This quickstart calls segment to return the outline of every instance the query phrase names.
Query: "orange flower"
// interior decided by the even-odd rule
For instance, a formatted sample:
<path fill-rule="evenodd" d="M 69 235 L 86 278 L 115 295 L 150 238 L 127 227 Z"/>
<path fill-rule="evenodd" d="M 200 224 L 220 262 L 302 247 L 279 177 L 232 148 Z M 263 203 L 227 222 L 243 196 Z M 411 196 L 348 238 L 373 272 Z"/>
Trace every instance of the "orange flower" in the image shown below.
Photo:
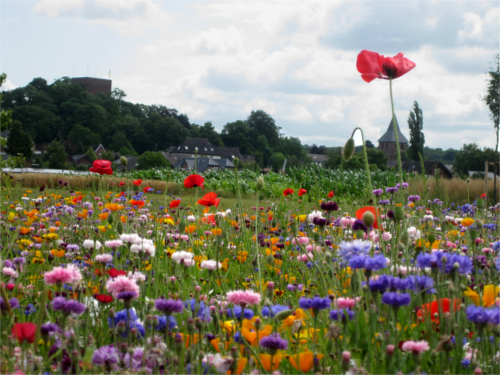
<path fill-rule="evenodd" d="M 309 351 L 305 351 L 288 357 L 288 359 L 294 368 L 301 372 L 306 373 L 312 369 L 314 361 L 314 356 L 313 352 Z M 317 357 L 320 361 L 323 357 L 323 354 L 318 354 Z"/>
<path fill-rule="evenodd" d="M 19 232 L 20 230 L 20 234 L 26 234 L 30 232 L 31 230 L 31 228 L 21 227 L 20 226 Z"/>
<path fill-rule="evenodd" d="M 110 213 L 105 212 L 98 215 L 98 217 L 102 220 L 106 220 L 108 218 L 109 214 Z"/>
<path fill-rule="evenodd" d="M 218 236 L 222 234 L 222 229 L 220 228 L 214 228 L 216 229 L 212 229 L 212 234 L 216 236 Z"/>
<path fill-rule="evenodd" d="M 197 228 L 196 225 L 188 225 L 185 230 L 186 233 L 191 233 L 195 232 L 196 228 Z"/>
<path fill-rule="evenodd" d="M 277 354 L 273 356 L 272 360 L 273 362 L 271 366 L 271 355 L 269 354 L 260 354 L 260 360 L 265 370 L 269 372 L 271 371 L 275 371 L 278 369 L 283 356 L 281 353 L 277 353 Z"/>
<path fill-rule="evenodd" d="M 65 255 L 65 251 L 63 250 L 52 249 L 51 251 L 50 249 L 50 254 L 51 254 L 55 257 L 60 258 L 64 256 Z"/>
<path fill-rule="evenodd" d="M 243 327 L 241 331 L 242 334 L 249 343 L 253 346 L 256 346 L 260 343 L 256 340 L 258 336 L 259 340 L 271 334 L 273 329 L 271 325 L 267 325 L 261 330 L 259 330 L 258 334 L 254 331 L 247 327 Z"/>
<path fill-rule="evenodd" d="M 120 219 L 122 223 L 126 223 L 127 221 L 127 217 L 125 216 L 120 216 Z"/>
<path fill-rule="evenodd" d="M 375 208 L 372 206 L 368 206 L 360 208 L 356 212 L 356 218 L 361 219 L 363 219 L 363 215 L 367 212 L 371 212 L 373 215 L 375 219 L 373 225 L 373 226 L 375 229 L 379 229 L 378 224 L 377 217 L 377 213 L 375 212 Z"/>
<path fill-rule="evenodd" d="M 105 209 L 106 208 L 111 211 L 114 212 L 118 210 L 121 210 L 125 207 L 122 205 L 120 205 L 116 203 L 109 203 L 105 205 Z"/>

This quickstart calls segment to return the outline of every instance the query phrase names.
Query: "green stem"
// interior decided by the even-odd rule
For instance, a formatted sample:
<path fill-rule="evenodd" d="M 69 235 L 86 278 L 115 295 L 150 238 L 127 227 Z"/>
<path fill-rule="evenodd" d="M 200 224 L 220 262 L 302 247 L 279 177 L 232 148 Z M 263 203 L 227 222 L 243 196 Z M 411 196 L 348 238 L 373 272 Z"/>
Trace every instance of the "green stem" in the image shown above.
<path fill-rule="evenodd" d="M 396 121 L 393 96 L 392 87 L 392 78 L 389 79 L 390 94 L 392 114 L 392 120 L 395 138 L 396 142 L 396 146 L 398 162 L 398 169 L 400 186 L 401 204 L 404 204 L 403 183 L 402 165 L 398 131 L 397 132 L 398 127 Z"/>

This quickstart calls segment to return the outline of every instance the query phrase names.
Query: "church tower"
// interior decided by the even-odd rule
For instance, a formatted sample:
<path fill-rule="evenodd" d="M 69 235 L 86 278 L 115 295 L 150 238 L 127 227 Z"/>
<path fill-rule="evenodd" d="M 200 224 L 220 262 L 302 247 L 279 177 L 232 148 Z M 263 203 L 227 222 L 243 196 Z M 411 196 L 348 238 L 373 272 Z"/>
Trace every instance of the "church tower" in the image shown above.
<path fill-rule="evenodd" d="M 384 152 L 388 159 L 388 166 L 393 167 L 397 165 L 397 157 L 396 140 L 394 132 L 394 121 L 391 120 L 388 129 L 384 135 L 378 140 L 379 144 L 378 149 Z M 408 142 L 407 138 L 403 135 L 399 127 L 399 125 L 396 118 L 396 127 L 398 134 L 398 138 L 401 151 L 408 151 Z"/>

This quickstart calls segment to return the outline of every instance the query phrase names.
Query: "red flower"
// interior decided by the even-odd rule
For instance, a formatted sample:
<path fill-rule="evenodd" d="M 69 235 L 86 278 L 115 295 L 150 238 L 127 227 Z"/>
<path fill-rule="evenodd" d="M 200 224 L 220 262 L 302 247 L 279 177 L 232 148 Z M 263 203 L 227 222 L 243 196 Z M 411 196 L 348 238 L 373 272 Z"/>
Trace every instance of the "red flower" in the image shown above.
<path fill-rule="evenodd" d="M 130 202 L 133 207 L 136 206 L 140 208 L 144 206 L 145 204 L 145 202 L 141 200 L 131 200 Z"/>
<path fill-rule="evenodd" d="M 118 270 L 114 268 L 111 269 L 105 272 L 113 278 L 115 278 L 121 275 L 124 276 L 128 275 L 127 274 L 126 272 L 122 270 Z"/>
<path fill-rule="evenodd" d="M 93 297 L 98 301 L 104 304 L 107 304 L 112 302 L 113 301 L 113 297 L 110 295 L 98 294 L 94 294 L 94 296 Z"/>
<path fill-rule="evenodd" d="M 421 307 L 417 312 L 417 317 L 425 318 L 423 317 L 430 317 L 431 321 L 439 325 L 439 310 L 443 313 L 450 313 L 450 299 L 446 298 L 439 299 L 439 307 L 437 300 L 423 305 Z M 460 307 L 461 302 L 459 298 L 455 298 L 453 302 L 453 309 L 456 313 Z M 438 313 L 437 317 L 433 316 Z"/>
<path fill-rule="evenodd" d="M 333 198 L 334 196 L 334 192 L 332 191 L 331 190 L 328 194 L 328 198 Z"/>
<path fill-rule="evenodd" d="M 133 183 L 134 185 L 139 186 L 141 185 L 142 181 L 142 179 L 137 179 L 139 180 L 134 180 Z"/>
<path fill-rule="evenodd" d="M 119 186 L 124 186 L 125 184 L 122 180 L 119 184 Z"/>
<path fill-rule="evenodd" d="M 170 203 L 169 207 L 172 209 L 178 207 L 180 205 L 181 201 L 182 200 L 178 199 L 176 200 L 172 200 Z"/>
<path fill-rule="evenodd" d="M 307 191 L 306 189 L 299 189 L 298 194 L 299 197 L 301 197 L 308 192 Z"/>
<path fill-rule="evenodd" d="M 480 197 L 482 199 L 486 199 L 487 198 L 487 194 L 486 193 L 482 193 Z"/>
<path fill-rule="evenodd" d="M 218 207 L 220 202 L 220 198 L 217 198 L 217 194 L 213 192 L 211 192 L 206 194 L 205 194 L 203 198 L 199 200 L 198 199 L 198 204 L 202 205 L 207 207 L 214 206 Z"/>
<path fill-rule="evenodd" d="M 105 175 L 112 175 L 113 173 L 112 169 L 111 168 L 111 162 L 107 160 L 95 160 L 93 163 L 93 168 L 92 166 L 89 170 L 94 173 L 97 173 L 101 175 L 107 174 Z"/>
<path fill-rule="evenodd" d="M 195 174 L 188 176 L 184 181 L 184 186 L 187 188 L 201 187 L 203 190 L 204 179 L 202 176 Z"/>
<path fill-rule="evenodd" d="M 75 204 L 81 202 L 82 202 L 82 200 L 83 196 L 81 195 L 77 196 L 76 196 L 72 199 L 72 203 Z"/>
<path fill-rule="evenodd" d="M 22 344 L 25 339 L 29 342 L 27 343 L 33 343 L 35 339 L 35 332 L 36 334 L 37 325 L 33 323 L 27 322 L 23 322 L 25 323 L 15 323 L 11 331 L 13 335 L 17 338 L 20 344 Z"/>
<path fill-rule="evenodd" d="M 149 189 L 153 189 L 149 186 L 146 186 L 143 190 L 144 193 L 147 193 Z"/>
<path fill-rule="evenodd" d="M 368 211 L 372 213 L 373 214 L 375 219 L 373 224 L 373 228 L 378 229 L 380 228 L 378 226 L 377 215 L 373 206 L 367 206 L 362 208 L 361 208 L 356 211 L 356 218 L 361 219 L 363 218 L 364 213 Z"/>
<path fill-rule="evenodd" d="M 375 52 L 364 50 L 358 54 L 356 66 L 361 75 L 362 79 L 369 83 L 376 78 L 385 79 L 394 79 L 402 76 L 414 68 L 416 64 L 403 56 L 403 52 L 393 57 L 385 57 Z"/>
<path fill-rule="evenodd" d="M 294 193 L 294 190 L 289 188 L 288 188 L 284 190 L 283 193 L 284 196 L 287 196 Z"/>

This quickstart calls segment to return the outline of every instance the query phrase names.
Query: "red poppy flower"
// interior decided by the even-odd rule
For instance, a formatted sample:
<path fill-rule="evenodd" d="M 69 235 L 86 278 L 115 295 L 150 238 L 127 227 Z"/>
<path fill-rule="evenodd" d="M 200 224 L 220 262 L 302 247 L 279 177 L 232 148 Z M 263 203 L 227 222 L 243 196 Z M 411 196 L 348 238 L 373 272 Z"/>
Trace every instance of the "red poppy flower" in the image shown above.
<path fill-rule="evenodd" d="M 417 317 L 421 317 L 422 319 L 430 317 L 431 321 L 439 325 L 439 310 L 443 313 L 450 313 L 450 299 L 446 298 L 439 299 L 439 307 L 437 300 L 423 305 L 421 307 L 417 312 Z M 453 301 L 453 311 L 456 312 L 460 307 L 461 302 L 459 298 L 455 298 Z M 438 314 L 438 316 L 435 317 L 435 314 Z"/>
<path fill-rule="evenodd" d="M 119 186 L 124 186 L 125 184 L 122 180 L 119 184 Z"/>
<path fill-rule="evenodd" d="M 198 199 L 198 204 L 202 205 L 207 207 L 214 206 L 218 207 L 220 202 L 220 198 L 217 198 L 217 194 L 213 192 L 211 192 L 206 194 L 205 194 L 203 198 L 199 200 Z"/>
<path fill-rule="evenodd" d="M 139 180 L 133 180 L 133 184 L 137 186 L 140 186 L 142 182 L 142 179 L 137 179 Z"/>
<path fill-rule="evenodd" d="M 145 204 L 145 202 L 141 200 L 131 200 L 130 202 L 133 207 L 136 206 L 140 208 L 144 206 Z"/>
<path fill-rule="evenodd" d="M 82 200 L 83 196 L 81 195 L 77 196 L 75 196 L 72 200 L 73 204 L 75 204 L 81 202 L 82 202 Z"/>
<path fill-rule="evenodd" d="M 146 193 L 151 189 L 153 189 L 149 186 L 146 186 L 143 190 L 144 193 Z"/>
<path fill-rule="evenodd" d="M 113 301 L 113 297 L 110 295 L 98 294 L 94 294 L 94 296 L 93 297 L 98 301 L 104 304 L 107 304 L 112 302 Z"/>
<path fill-rule="evenodd" d="M 307 191 L 306 189 L 299 189 L 298 194 L 299 197 L 301 197 L 308 192 Z"/>
<path fill-rule="evenodd" d="M 294 193 L 294 190 L 289 188 L 288 188 L 284 190 L 283 193 L 284 196 L 287 196 Z"/>
<path fill-rule="evenodd" d="M 375 219 L 373 224 L 373 228 L 378 229 L 380 228 L 378 226 L 377 215 L 373 206 L 367 206 L 361 208 L 356 211 L 356 218 L 361 219 L 363 218 L 364 213 L 369 211 L 370 212 L 372 213 Z"/>
<path fill-rule="evenodd" d="M 107 174 L 105 175 L 112 175 L 113 173 L 111 166 L 112 164 L 110 161 L 106 160 L 95 160 L 93 163 L 93 168 L 92 166 L 89 170 L 94 173 L 97 173 L 101 175 Z"/>
<path fill-rule="evenodd" d="M 486 193 L 482 193 L 480 197 L 480 198 L 484 199 L 487 198 L 487 194 Z"/>
<path fill-rule="evenodd" d="M 358 54 L 356 66 L 361 75 L 362 79 L 368 83 L 377 78 L 384 79 L 394 79 L 402 76 L 414 68 L 416 64 L 403 56 L 403 52 L 393 57 L 386 57 L 375 52 L 364 50 Z"/>
<path fill-rule="evenodd" d="M 175 208 L 179 206 L 181 202 L 181 200 L 177 199 L 171 201 L 169 206 L 171 209 Z"/>
<path fill-rule="evenodd" d="M 126 272 L 122 270 L 118 270 L 114 268 L 111 269 L 105 272 L 113 278 L 115 278 L 122 275 L 122 276 L 126 276 L 127 274 Z"/>
<path fill-rule="evenodd" d="M 202 176 L 195 174 L 188 176 L 184 181 L 184 186 L 187 188 L 201 187 L 203 190 L 204 179 Z"/>
<path fill-rule="evenodd" d="M 333 198 L 334 196 L 334 192 L 332 191 L 331 190 L 328 194 L 328 198 Z"/>
<path fill-rule="evenodd" d="M 33 343 L 35 339 L 35 332 L 36 334 L 37 325 L 33 323 L 27 322 L 23 322 L 25 323 L 15 323 L 13 326 L 11 331 L 13 335 L 17 338 L 20 344 L 22 344 L 24 340 L 26 340 L 30 343 Z"/>
<path fill-rule="evenodd" d="M 216 224 L 215 215 L 211 214 L 212 215 L 205 216 L 202 220 L 203 223 L 212 224 Z"/>

